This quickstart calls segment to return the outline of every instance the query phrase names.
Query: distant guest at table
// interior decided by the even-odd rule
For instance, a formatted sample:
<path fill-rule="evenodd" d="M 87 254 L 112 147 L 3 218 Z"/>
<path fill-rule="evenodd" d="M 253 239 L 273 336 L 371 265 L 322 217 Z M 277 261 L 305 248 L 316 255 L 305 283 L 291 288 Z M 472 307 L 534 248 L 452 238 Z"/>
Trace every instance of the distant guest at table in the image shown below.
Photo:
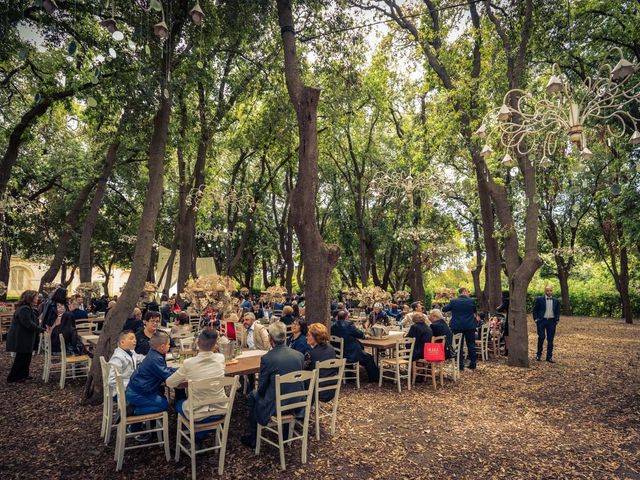
<path fill-rule="evenodd" d="M 126 390 L 126 397 L 127 403 L 133 406 L 134 415 L 142 415 L 161 412 L 168 410 L 168 400 L 162 395 L 161 385 L 177 370 L 167 366 L 165 357 L 170 348 L 169 336 L 157 331 L 148 342 L 150 347 L 149 352 L 141 363 L 138 369 L 132 374 Z M 142 424 L 134 424 L 130 426 L 132 432 L 140 431 Z M 142 436 L 136 436 L 137 441 L 148 441 L 149 433 Z"/>
<path fill-rule="evenodd" d="M 268 335 L 269 341 L 273 348 L 261 358 L 260 367 L 259 384 L 257 390 L 252 390 L 248 397 L 249 417 L 248 432 L 240 438 L 244 445 L 254 449 L 255 447 L 258 421 L 261 425 L 267 425 L 272 417 L 276 412 L 276 375 L 283 375 L 304 369 L 304 356 L 299 352 L 285 346 L 286 336 L 286 325 L 281 322 L 274 322 L 268 326 Z M 305 389 L 303 382 L 298 382 L 282 385 L 281 390 L 282 395 Z M 304 415 L 304 407 L 295 411 L 286 412 L 297 416 Z"/>
<path fill-rule="evenodd" d="M 144 324 L 142 320 L 142 312 L 140 308 L 136 307 L 132 311 L 132 316 L 127 319 L 121 331 L 129 331 L 136 332 L 144 328 Z"/>
<path fill-rule="evenodd" d="M 246 330 L 246 332 L 242 340 L 242 346 L 245 348 L 249 348 L 261 350 L 268 350 L 272 347 L 269 338 L 269 334 L 266 326 L 262 325 L 256 321 L 255 317 L 252 312 L 248 312 L 243 315 L 243 324 Z"/>
<path fill-rule="evenodd" d="M 425 343 L 430 343 L 433 336 L 433 333 L 429 325 L 426 324 L 426 316 L 422 312 L 417 312 L 412 315 L 413 324 L 406 335 L 406 337 L 415 338 L 412 360 L 415 361 L 420 360 L 424 358 L 424 347 Z"/>
<path fill-rule="evenodd" d="M 416 301 L 411 304 L 412 311 L 404 315 L 401 324 L 402 327 L 406 329 L 410 328 L 412 326 L 413 322 L 412 318 L 415 313 L 424 313 L 424 306 L 422 302 Z"/>
<path fill-rule="evenodd" d="M 537 361 L 541 360 L 545 337 L 547 341 L 546 362 L 554 363 L 553 356 L 554 339 L 557 324 L 560 318 L 560 302 L 553 297 L 552 287 L 545 287 L 545 294 L 536 298 L 533 305 L 533 318 L 536 324 L 538 338 L 536 356 Z"/>
<path fill-rule="evenodd" d="M 80 320 L 87 319 L 88 315 L 86 311 L 81 308 L 82 302 L 82 298 L 75 296 L 73 300 L 69 304 L 69 311 L 73 314 L 75 321 Z"/>
<path fill-rule="evenodd" d="M 357 339 L 365 339 L 364 332 L 356 328 L 353 323 L 347 319 L 348 313 L 345 309 L 338 312 L 336 321 L 331 328 L 331 334 L 343 338 L 344 345 L 343 354 L 348 363 L 360 362 L 365 368 L 367 372 L 369 382 L 378 382 L 379 372 L 372 355 L 364 351 L 363 346 Z"/>
<path fill-rule="evenodd" d="M 367 323 L 367 327 L 370 327 L 376 324 L 380 324 L 387 325 L 388 323 L 388 317 L 383 308 L 383 304 L 378 302 L 374 304 L 373 309 L 369 315 Z"/>
<path fill-rule="evenodd" d="M 39 333 L 45 331 L 38 323 L 35 307 L 38 301 L 38 292 L 31 290 L 26 290 L 21 295 L 14 312 L 7 336 L 7 342 L 6 347 L 8 352 L 15 352 L 15 357 L 12 366 L 7 378 L 7 383 L 20 382 L 33 378 L 29 376 L 29 371 L 34 345 L 37 337 Z"/>
<path fill-rule="evenodd" d="M 46 328 L 51 328 L 58 318 L 59 320 L 63 312 L 69 311 L 67 299 L 67 290 L 63 288 L 57 288 L 54 292 L 49 300 L 45 302 L 42 321 L 41 325 Z"/>
<path fill-rule="evenodd" d="M 176 298 L 172 297 L 168 299 L 168 300 L 166 305 L 162 307 L 160 311 L 162 318 L 161 322 L 164 327 L 175 317 L 177 313 L 181 311 L 180 307 L 176 302 Z"/>
<path fill-rule="evenodd" d="M 137 343 L 135 349 L 136 353 L 147 355 L 150 349 L 150 340 L 157 332 L 160 321 L 160 312 L 147 311 L 143 321 L 144 327 L 136 332 L 136 341 Z"/>
<path fill-rule="evenodd" d="M 109 361 L 112 367 L 110 370 L 108 383 L 109 383 L 111 395 L 114 396 L 116 388 L 115 367 L 121 373 L 124 387 L 126 388 L 133 373 L 145 357 L 145 356 L 135 352 L 136 342 L 136 337 L 134 332 L 130 331 L 122 331 L 118 337 L 118 345 L 114 351 Z"/>
<path fill-rule="evenodd" d="M 237 334 L 235 326 L 239 321 L 238 316 L 234 313 L 229 313 L 224 315 L 223 319 L 221 321 L 221 326 L 220 333 L 226 336 L 230 340 L 237 340 Z"/>
<path fill-rule="evenodd" d="M 457 298 L 453 299 L 446 305 L 442 309 L 443 312 L 451 311 L 452 317 L 450 327 L 453 333 L 462 333 L 467 349 L 468 355 L 470 360 L 469 369 L 476 369 L 477 356 L 475 348 L 475 336 L 478 320 L 476 306 L 474 302 L 469 295 L 469 290 L 463 287 L 458 290 L 459 294 Z M 464 370 L 464 356 L 460 354 L 460 370 Z M 462 348 L 462 341 L 459 347 Z"/>
<path fill-rule="evenodd" d="M 308 345 L 306 336 L 307 334 L 307 323 L 302 319 L 298 318 L 293 321 L 291 329 L 292 334 L 287 343 L 289 347 L 302 353 L 304 355 L 312 348 Z"/>
<path fill-rule="evenodd" d="M 307 336 L 307 342 L 311 348 L 305 355 L 304 366 L 306 370 L 314 370 L 317 362 L 336 359 L 335 350 L 329 342 L 330 336 L 326 326 L 320 323 L 313 323 L 308 327 Z M 327 390 L 319 393 L 319 397 L 320 401 L 325 402 L 331 401 L 335 394 L 335 390 Z M 338 373 L 337 369 L 321 369 L 318 376 L 322 378 L 334 376 Z M 327 386 L 331 384 L 326 381 L 319 386 Z"/>
<path fill-rule="evenodd" d="M 74 317 L 71 312 L 66 312 L 62 315 L 60 324 L 54 327 L 51 332 L 51 349 L 52 353 L 60 353 L 61 351 L 60 334 L 62 334 L 65 344 L 66 350 L 66 354 L 72 356 L 84 354 L 84 345 L 77 331 Z"/>
<path fill-rule="evenodd" d="M 171 336 L 178 335 L 187 335 L 192 333 L 192 328 L 190 324 L 190 320 L 189 315 L 185 312 L 178 312 L 176 319 L 176 323 L 171 329 Z"/>
<path fill-rule="evenodd" d="M 445 320 L 441 310 L 437 309 L 432 309 L 429 314 L 430 327 L 434 336 L 446 336 L 445 345 L 445 358 L 453 358 L 455 355 L 452 345 L 453 339 L 453 333 Z"/>
<path fill-rule="evenodd" d="M 294 310 L 292 306 L 287 305 L 285 306 L 284 306 L 282 311 L 282 315 L 280 319 L 281 322 L 288 326 L 292 324 L 294 320 Z"/>
<path fill-rule="evenodd" d="M 190 381 L 225 378 L 225 359 L 223 354 L 217 352 L 216 348 L 218 336 L 218 332 L 212 328 L 204 328 L 198 337 L 198 354 L 194 357 L 185 359 L 183 364 L 166 381 L 166 385 L 171 388 L 176 388 Z M 209 409 L 224 408 L 224 404 L 216 404 L 217 399 L 222 400 L 228 398 L 223 388 L 206 389 L 194 391 L 197 395 L 194 401 L 213 400 L 210 404 L 199 407 L 195 413 L 205 412 Z M 184 406 L 185 399 L 178 399 L 175 404 L 176 412 L 188 419 Z M 209 416 L 197 421 L 196 423 L 206 423 L 218 420 L 222 416 Z M 200 431 L 195 434 L 196 441 L 202 442 L 206 437 L 209 431 Z"/>

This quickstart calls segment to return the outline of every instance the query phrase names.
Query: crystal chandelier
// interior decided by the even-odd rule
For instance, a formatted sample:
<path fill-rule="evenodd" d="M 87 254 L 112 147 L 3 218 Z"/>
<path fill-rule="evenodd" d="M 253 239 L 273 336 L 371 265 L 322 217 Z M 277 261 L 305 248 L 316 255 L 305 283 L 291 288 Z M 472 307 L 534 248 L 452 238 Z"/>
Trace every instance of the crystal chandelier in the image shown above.
<path fill-rule="evenodd" d="M 632 113 L 640 101 L 640 80 L 637 75 L 639 65 L 623 58 L 622 50 L 616 47 L 621 59 L 614 67 L 606 63 L 599 68 L 597 76 L 586 78 L 583 83 L 573 86 L 561 76 L 558 65 L 554 63 L 551 75 L 542 94 L 536 94 L 518 89 L 508 91 L 500 108 L 488 114 L 485 120 L 475 133 L 480 138 L 496 132 L 507 153 L 501 163 L 508 166 L 514 163 L 508 152 L 516 152 L 524 155 L 542 146 L 541 166 L 548 166 L 550 161 L 547 155 L 551 155 L 561 146 L 574 145 L 586 160 L 593 155 L 587 144 L 587 130 L 596 127 L 605 128 L 609 135 L 617 137 L 629 135 L 629 141 L 634 145 L 640 144 L 640 119 Z M 483 157 L 487 158 L 494 152 L 488 141 L 480 152 Z M 512 108 L 508 101 L 513 94 L 517 99 L 516 107 Z"/>

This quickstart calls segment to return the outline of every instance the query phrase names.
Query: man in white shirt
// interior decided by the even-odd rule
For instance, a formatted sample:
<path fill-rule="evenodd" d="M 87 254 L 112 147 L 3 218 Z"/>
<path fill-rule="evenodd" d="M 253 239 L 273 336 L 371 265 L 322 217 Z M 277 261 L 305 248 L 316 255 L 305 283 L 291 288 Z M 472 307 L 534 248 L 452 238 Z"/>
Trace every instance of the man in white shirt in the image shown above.
<path fill-rule="evenodd" d="M 536 356 L 537 361 L 541 360 L 543 345 L 546 337 L 547 343 L 547 353 L 546 358 L 547 362 L 554 363 L 553 356 L 554 339 L 555 335 L 556 327 L 559 321 L 560 313 L 560 302 L 553 297 L 552 287 L 548 286 L 545 289 L 545 295 L 536 298 L 533 307 L 533 318 L 536 324 L 538 337 Z"/>
<path fill-rule="evenodd" d="M 213 328 L 204 328 L 198 338 L 198 353 L 195 357 L 187 358 L 179 369 L 166 379 L 166 385 L 171 388 L 175 388 L 190 381 L 221 378 L 225 376 L 225 359 L 223 354 L 217 352 L 217 346 L 218 332 Z M 199 402 L 208 399 L 214 399 L 213 403 L 196 408 L 197 414 L 225 406 L 214 403 L 217 398 L 227 398 L 223 388 L 213 389 L 193 390 L 194 400 Z M 185 399 L 176 400 L 176 410 L 179 415 L 188 418 L 184 403 Z M 207 435 L 208 431 L 196 432 L 196 440 L 201 443 Z M 197 421 L 197 423 L 214 421 L 220 418 L 219 416 L 210 416 Z"/>
<path fill-rule="evenodd" d="M 135 352 L 136 342 L 136 335 L 131 331 L 122 331 L 118 338 L 118 345 L 109 361 L 111 368 L 109 374 L 109 384 L 111 396 L 115 396 L 115 367 L 119 370 L 122 376 L 125 390 L 129 382 L 131 376 L 145 356 Z"/>
<path fill-rule="evenodd" d="M 248 312 L 243 315 L 242 322 L 247 332 L 243 339 L 243 347 L 267 351 L 271 349 L 271 345 L 269 341 L 269 336 L 267 328 L 256 321 L 255 314 Z"/>

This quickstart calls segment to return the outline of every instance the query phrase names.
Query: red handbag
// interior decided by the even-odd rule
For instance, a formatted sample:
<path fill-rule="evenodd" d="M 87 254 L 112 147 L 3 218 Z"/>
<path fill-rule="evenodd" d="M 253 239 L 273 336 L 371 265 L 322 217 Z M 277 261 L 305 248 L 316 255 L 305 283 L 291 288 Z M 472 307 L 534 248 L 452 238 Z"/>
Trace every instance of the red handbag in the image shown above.
<path fill-rule="evenodd" d="M 427 362 L 444 362 L 445 356 L 444 343 L 424 343 L 424 360 Z"/>

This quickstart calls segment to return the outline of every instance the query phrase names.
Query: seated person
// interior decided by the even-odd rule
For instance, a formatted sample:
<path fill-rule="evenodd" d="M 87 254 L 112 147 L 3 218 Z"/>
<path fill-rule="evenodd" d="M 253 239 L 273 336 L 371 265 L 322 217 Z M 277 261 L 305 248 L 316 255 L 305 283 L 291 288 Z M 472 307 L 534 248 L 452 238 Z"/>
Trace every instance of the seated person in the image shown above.
<path fill-rule="evenodd" d="M 326 326 L 320 323 L 313 323 L 308 327 L 307 336 L 307 342 L 312 349 L 305 354 L 304 366 L 306 370 L 311 370 L 315 369 L 316 362 L 336 359 L 334 347 L 329 342 L 330 336 Z M 319 393 L 319 397 L 320 401 L 325 402 L 331 401 L 335 394 L 335 390 L 327 390 Z M 334 368 L 332 369 L 321 369 L 318 377 L 322 378 L 334 376 L 339 372 Z M 321 387 L 329 385 L 329 382 L 320 383 Z"/>
<path fill-rule="evenodd" d="M 429 314 L 430 327 L 434 336 L 446 336 L 445 347 L 445 359 L 456 357 L 452 347 L 453 337 L 453 333 L 445 320 L 442 311 L 438 309 L 432 309 Z"/>
<path fill-rule="evenodd" d="M 411 307 L 413 311 L 407 314 L 403 317 L 402 326 L 404 328 L 410 328 L 413 323 L 412 318 L 413 314 L 417 312 L 420 313 L 424 313 L 424 307 L 422 303 L 418 301 L 412 303 Z"/>
<path fill-rule="evenodd" d="M 331 334 L 343 338 L 344 344 L 343 353 L 347 363 L 351 363 L 360 362 L 365 368 L 367 372 L 369 382 L 378 382 L 379 376 L 379 371 L 372 355 L 364 351 L 363 346 L 358 340 L 366 338 L 363 332 L 354 326 L 353 322 L 347 319 L 348 311 L 342 310 L 338 313 L 336 322 L 331 326 Z"/>
<path fill-rule="evenodd" d="M 126 320 L 124 325 L 121 331 L 129 331 L 136 332 L 141 329 L 144 328 L 144 324 L 142 320 L 142 312 L 139 307 L 135 307 L 132 312 L 132 316 Z"/>
<path fill-rule="evenodd" d="M 65 312 L 61 317 L 60 323 L 52 328 L 51 333 L 51 353 L 61 353 L 61 345 L 59 335 L 62 334 L 64 339 L 66 350 L 66 355 L 73 356 L 81 355 L 85 353 L 84 345 L 77 331 L 74 316 L 72 312 Z"/>
<path fill-rule="evenodd" d="M 287 305 L 285 306 L 284 306 L 282 311 L 282 315 L 279 321 L 283 323 L 288 326 L 292 324 L 294 320 L 294 310 L 292 306 Z"/>
<path fill-rule="evenodd" d="M 178 312 L 176 319 L 176 323 L 171 329 L 171 336 L 178 335 L 188 335 L 192 333 L 192 328 L 190 322 L 189 315 L 185 312 Z"/>
<path fill-rule="evenodd" d="M 167 366 L 165 356 L 170 348 L 169 335 L 156 331 L 148 341 L 150 347 L 149 352 L 130 378 L 126 391 L 126 400 L 133 408 L 133 415 L 141 415 L 166 411 L 168 407 L 168 401 L 162 394 L 161 385 L 177 370 Z M 140 430 L 142 424 L 133 424 L 129 430 L 133 432 Z M 137 436 L 136 441 L 148 441 L 148 436 Z"/>
<path fill-rule="evenodd" d="M 171 388 L 176 388 L 189 381 L 195 381 L 209 379 L 223 378 L 225 374 L 225 359 L 223 354 L 217 352 L 217 346 L 218 332 L 212 328 L 204 328 L 198 337 L 198 354 L 194 357 L 185 359 L 183 364 L 166 381 L 166 385 Z M 208 398 L 227 398 L 223 387 L 212 391 L 208 390 L 197 390 L 198 400 Z M 175 404 L 176 412 L 188 419 L 184 406 L 185 399 L 178 399 Z M 196 411 L 198 414 L 212 409 L 224 407 L 213 403 L 211 405 L 199 407 Z M 196 441 L 201 442 L 205 439 L 208 433 L 207 431 L 202 431 L 195 434 Z M 197 421 L 197 423 L 204 423 L 218 420 L 221 416 L 210 416 Z"/>
<path fill-rule="evenodd" d="M 164 306 L 160 309 L 162 326 L 167 326 L 168 322 L 172 320 L 180 310 L 179 304 L 177 305 L 175 297 L 171 297 Z M 151 311 L 151 308 L 148 309 Z"/>
<path fill-rule="evenodd" d="M 287 345 L 291 348 L 298 351 L 304 355 L 312 348 L 308 345 L 306 336 L 307 332 L 307 323 L 302 319 L 298 318 L 293 321 L 291 331 L 292 333 L 290 337 L 287 342 Z"/>
<path fill-rule="evenodd" d="M 229 313 L 224 315 L 224 317 L 221 321 L 221 327 L 220 331 L 230 340 L 237 340 L 235 324 L 238 322 L 238 316 L 234 313 Z"/>
<path fill-rule="evenodd" d="M 248 432 L 240 438 L 243 444 L 253 449 L 255 446 L 258 422 L 262 425 L 267 425 L 272 416 L 276 414 L 276 393 L 275 389 L 276 383 L 275 377 L 304 369 L 304 357 L 301 353 L 285 346 L 286 326 L 281 322 L 274 322 L 268 326 L 268 336 L 272 349 L 261 357 L 259 383 L 257 390 L 252 390 L 248 397 L 248 406 L 250 410 Z M 286 385 L 281 390 L 282 395 L 305 389 L 303 381 Z M 296 412 L 288 412 L 297 416 L 304 415 L 304 408 Z"/>
<path fill-rule="evenodd" d="M 69 304 L 69 311 L 73 313 L 75 320 L 80 320 L 87 319 L 88 315 L 86 311 L 82 308 L 81 309 L 82 303 L 82 297 L 75 296 Z"/>
<path fill-rule="evenodd" d="M 426 324 L 426 317 L 424 313 L 417 312 L 412 315 L 412 319 L 413 323 L 405 337 L 410 337 L 415 338 L 412 360 L 415 361 L 420 360 L 424 358 L 424 347 L 425 343 L 430 343 L 433 336 L 433 333 L 429 325 Z"/>
<path fill-rule="evenodd" d="M 400 310 L 397 304 L 391 304 L 389 308 L 386 311 L 387 315 L 396 319 L 400 312 Z"/>
<path fill-rule="evenodd" d="M 345 308 L 345 304 L 341 302 L 340 302 L 336 304 L 336 309 L 331 311 L 332 315 L 332 320 L 335 320 L 339 311 L 347 309 Z"/>
<path fill-rule="evenodd" d="M 398 313 L 396 317 L 397 322 L 398 322 L 401 326 L 404 319 L 410 312 L 411 311 L 409 306 L 405 304 L 406 305 L 403 305 L 401 310 Z"/>
<path fill-rule="evenodd" d="M 243 315 L 243 324 L 246 330 L 246 334 L 243 336 L 242 343 L 242 347 L 261 350 L 270 350 L 271 346 L 267 327 L 257 322 L 253 313 L 248 312 Z"/>
<path fill-rule="evenodd" d="M 136 339 L 135 333 L 131 331 L 122 331 L 118 337 L 118 345 L 114 351 L 109 361 L 112 367 L 115 367 L 110 369 L 109 378 L 108 382 L 110 387 L 111 395 L 115 396 L 115 368 L 121 373 L 125 390 L 128 385 L 131 376 L 145 357 L 143 355 L 135 353 Z"/>
<path fill-rule="evenodd" d="M 150 348 L 150 340 L 157 332 L 158 327 L 160 323 L 160 312 L 148 311 L 145 314 L 143 322 L 144 327 L 136 332 L 136 343 L 135 352 L 147 356 Z"/>
<path fill-rule="evenodd" d="M 253 304 L 253 308 L 252 311 L 256 318 L 257 320 L 262 319 L 265 317 L 265 313 L 263 307 L 257 302 Z"/>
<path fill-rule="evenodd" d="M 374 304 L 373 310 L 369 313 L 366 326 L 370 327 L 376 324 L 380 324 L 387 325 L 388 323 L 388 315 L 384 312 L 382 303 L 378 302 Z"/>

